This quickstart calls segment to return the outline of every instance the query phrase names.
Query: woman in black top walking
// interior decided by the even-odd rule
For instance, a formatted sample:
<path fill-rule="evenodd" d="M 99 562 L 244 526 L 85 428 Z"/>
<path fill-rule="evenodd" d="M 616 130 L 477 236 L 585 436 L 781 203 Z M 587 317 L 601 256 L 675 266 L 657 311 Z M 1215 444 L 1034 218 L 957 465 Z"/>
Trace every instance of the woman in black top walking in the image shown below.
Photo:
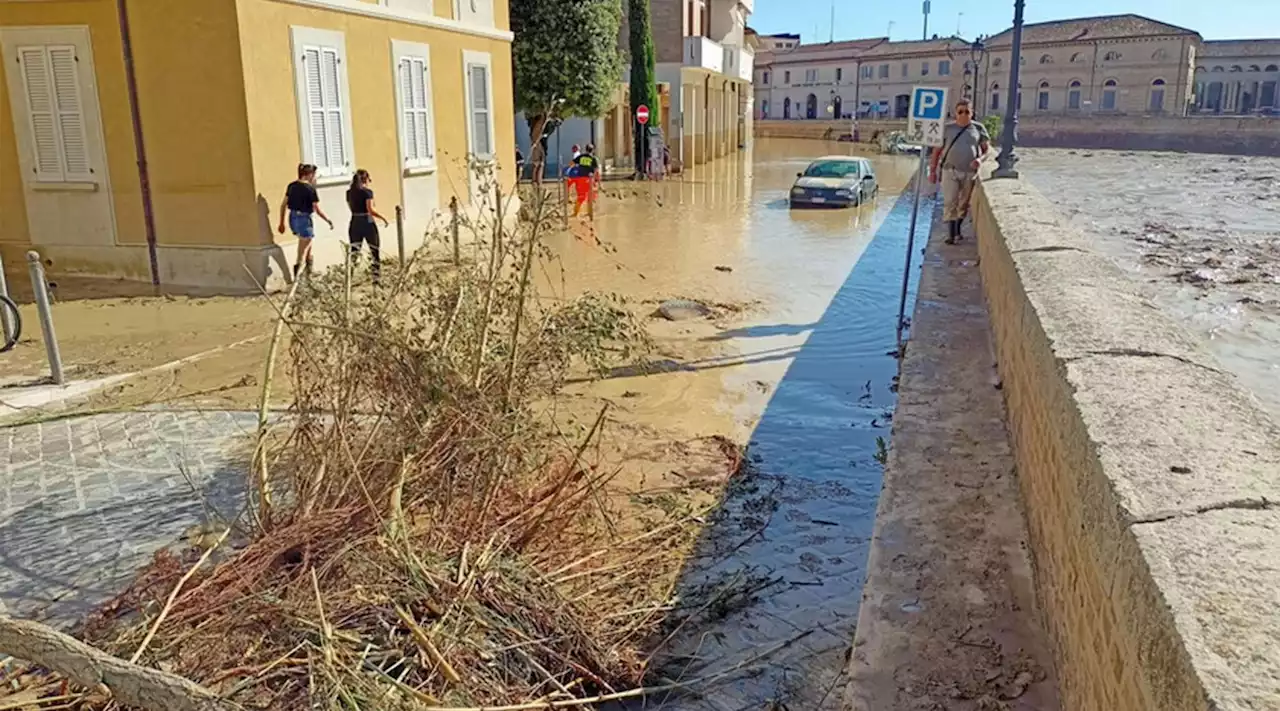
<path fill-rule="evenodd" d="M 384 226 L 389 226 L 387 219 L 377 212 L 374 201 L 374 192 L 369 186 L 372 180 L 368 170 L 358 169 L 354 176 L 346 197 L 351 213 L 351 219 L 349 228 L 350 256 L 353 262 L 358 258 L 363 243 L 368 243 L 372 261 L 371 268 L 374 284 L 378 283 L 380 276 L 380 238 L 376 220 L 381 220 Z"/>

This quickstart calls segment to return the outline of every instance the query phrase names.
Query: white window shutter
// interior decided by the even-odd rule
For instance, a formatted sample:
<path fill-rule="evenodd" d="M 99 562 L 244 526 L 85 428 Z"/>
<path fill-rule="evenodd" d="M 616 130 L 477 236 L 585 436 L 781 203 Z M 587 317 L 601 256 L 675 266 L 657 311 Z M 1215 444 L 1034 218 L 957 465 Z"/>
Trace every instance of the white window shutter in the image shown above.
<path fill-rule="evenodd" d="M 69 180 L 92 180 L 92 174 L 80 87 L 76 50 L 74 46 L 55 46 L 49 48 L 49 52 L 58 117 L 58 125 L 62 143 L 65 176 Z"/>
<path fill-rule="evenodd" d="M 485 65 L 475 64 L 469 66 L 472 120 L 473 126 L 473 152 L 478 156 L 492 156 L 490 125 L 490 111 L 488 103 L 488 69 Z"/>
<path fill-rule="evenodd" d="M 326 135 L 326 124 L 323 99 L 323 91 L 321 73 L 321 52 L 319 48 L 309 47 L 304 49 L 302 57 L 306 96 L 305 97 L 310 149 L 309 161 L 321 168 L 327 168 L 329 151 Z"/>
<path fill-rule="evenodd" d="M 414 141 L 418 149 L 417 159 L 421 163 L 431 160 L 434 154 L 428 133 L 428 117 L 427 76 L 428 67 L 426 61 L 421 58 L 412 58 L 411 63 L 412 105 L 415 116 L 414 126 L 415 134 Z"/>
<path fill-rule="evenodd" d="M 48 50 L 44 47 L 23 47 L 18 49 L 32 134 L 34 169 L 37 181 L 59 182 L 65 180 L 63 168 L 62 143 L 59 133 L 56 90 L 54 84 Z"/>
<path fill-rule="evenodd" d="M 345 145 L 343 114 L 344 108 L 341 100 L 340 79 L 342 70 L 340 56 L 336 49 L 326 47 L 321 50 L 321 78 L 323 102 L 326 121 L 326 141 L 328 145 L 327 167 L 336 172 L 345 172 L 347 161 Z"/>

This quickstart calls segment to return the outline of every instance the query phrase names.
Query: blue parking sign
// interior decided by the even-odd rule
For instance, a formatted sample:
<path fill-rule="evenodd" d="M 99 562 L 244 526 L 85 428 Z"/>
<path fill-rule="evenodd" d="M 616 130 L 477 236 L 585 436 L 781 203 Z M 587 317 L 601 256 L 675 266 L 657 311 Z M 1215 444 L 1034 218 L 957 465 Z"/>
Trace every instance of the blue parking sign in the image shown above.
<path fill-rule="evenodd" d="M 920 120 L 941 120 L 945 117 L 946 105 L 946 89 L 940 88 L 918 86 L 913 88 L 913 92 L 911 100 L 911 117 Z"/>
<path fill-rule="evenodd" d="M 910 141 L 928 146 L 942 146 L 945 127 L 947 104 L 947 88 L 924 86 L 916 86 L 912 88 L 907 136 Z"/>

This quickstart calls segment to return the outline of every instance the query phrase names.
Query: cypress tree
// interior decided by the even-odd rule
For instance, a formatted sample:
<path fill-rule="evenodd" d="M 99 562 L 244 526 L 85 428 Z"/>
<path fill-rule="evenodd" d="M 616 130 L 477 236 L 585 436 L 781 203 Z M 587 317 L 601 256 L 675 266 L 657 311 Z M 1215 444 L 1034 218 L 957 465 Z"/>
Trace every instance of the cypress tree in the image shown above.
<path fill-rule="evenodd" d="M 630 81 L 631 118 L 635 130 L 635 150 L 637 175 L 644 175 L 644 161 L 648 144 L 645 133 L 635 121 L 635 110 L 642 105 L 649 107 L 649 125 L 662 125 L 655 72 L 655 53 L 651 27 L 650 0 L 629 0 L 629 45 L 631 58 Z"/>

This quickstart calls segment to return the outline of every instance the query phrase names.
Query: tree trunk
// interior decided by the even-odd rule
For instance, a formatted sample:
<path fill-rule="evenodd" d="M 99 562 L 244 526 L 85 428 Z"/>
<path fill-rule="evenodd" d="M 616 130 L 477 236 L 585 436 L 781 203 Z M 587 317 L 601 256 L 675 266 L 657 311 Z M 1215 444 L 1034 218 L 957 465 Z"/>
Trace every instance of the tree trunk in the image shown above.
<path fill-rule="evenodd" d="M 0 616 L 0 653 L 31 662 L 65 677 L 78 685 L 92 690 L 104 685 L 121 705 L 153 711 L 233 711 L 237 707 L 191 681 L 173 674 L 136 665 L 103 652 L 43 624 Z"/>

